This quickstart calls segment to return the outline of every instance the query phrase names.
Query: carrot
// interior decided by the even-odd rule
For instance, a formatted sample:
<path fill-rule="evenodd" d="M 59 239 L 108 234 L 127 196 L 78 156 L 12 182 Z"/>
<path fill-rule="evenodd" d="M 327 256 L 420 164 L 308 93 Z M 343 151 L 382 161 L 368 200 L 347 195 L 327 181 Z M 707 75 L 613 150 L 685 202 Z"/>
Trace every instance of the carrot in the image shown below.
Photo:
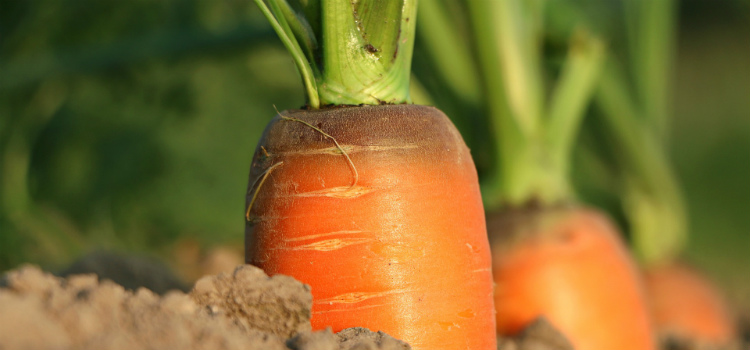
<path fill-rule="evenodd" d="M 737 332 L 728 308 L 721 294 L 711 282 L 698 271 L 682 263 L 671 262 L 648 267 L 645 273 L 645 279 L 655 325 L 662 339 L 671 339 L 721 348 L 729 346 L 736 338 Z"/>
<path fill-rule="evenodd" d="M 476 175 L 468 150 L 447 117 L 434 108 L 412 105 L 343 108 L 314 111 L 286 111 L 273 120 L 267 130 L 253 161 L 249 194 L 255 193 L 252 183 L 278 164 L 258 191 L 258 196 L 253 204 L 247 234 L 247 261 L 270 273 L 291 275 L 312 286 L 314 301 L 312 322 L 314 330 L 331 326 L 334 331 L 357 326 L 383 331 L 407 341 L 416 349 L 490 349 L 494 344 L 489 251 Z M 315 128 L 335 136 L 336 144 Z"/>
<path fill-rule="evenodd" d="M 616 230 L 600 212 L 579 207 L 547 209 L 533 208 L 487 217 L 493 257 L 493 273 L 496 284 L 495 301 L 498 334 L 515 335 L 542 314 L 568 338 L 576 350 L 613 349 L 654 349 L 651 324 L 639 274 Z"/>
<path fill-rule="evenodd" d="M 467 41 L 476 44 L 478 75 L 484 83 L 480 107 L 488 116 L 485 126 L 491 131 L 494 143 L 492 164 L 486 170 L 482 189 L 488 212 L 488 232 L 491 241 L 497 330 L 501 336 L 514 335 L 539 316 L 544 316 L 567 337 L 578 350 L 655 349 L 655 343 L 642 283 L 632 258 L 606 216 L 577 204 L 570 179 L 571 155 L 582 120 L 593 96 L 606 55 L 604 41 L 584 25 L 570 34 L 567 55 L 553 76 L 544 64 L 543 50 L 546 9 L 558 2 L 541 3 L 520 0 L 455 2 L 452 6 L 430 8 L 424 15 L 448 14 L 448 19 L 466 12 L 471 18 L 455 21 L 470 24 L 473 37 Z M 443 42 L 442 36 L 436 40 L 424 40 L 429 49 Z M 473 61 L 456 59 L 442 66 L 446 72 L 453 64 Z M 444 81 L 460 81 L 445 72 Z M 470 97 L 459 97 L 463 101 L 471 101 Z"/>
<path fill-rule="evenodd" d="M 254 154 L 247 191 L 246 261 L 264 269 L 269 274 L 288 274 L 311 286 L 314 301 L 311 321 L 314 329 L 360 327 L 383 331 L 410 343 L 413 349 L 495 349 L 496 343 L 492 296 L 491 261 L 476 170 L 465 142 L 448 118 L 436 108 L 408 104 L 408 82 L 415 14 L 415 1 L 374 0 L 312 2 L 295 11 L 283 1 L 257 1 L 295 58 L 308 90 L 308 109 L 281 111 L 268 125 Z"/>
<path fill-rule="evenodd" d="M 625 23 L 634 24 L 625 31 L 627 59 L 612 56 L 603 72 L 595 100 L 601 122 L 599 132 L 608 136 L 608 140 L 597 145 L 597 151 L 602 150 L 617 173 L 619 182 L 617 187 L 633 245 L 645 272 L 645 282 L 655 328 L 664 348 L 682 347 L 689 348 L 729 348 L 737 333 L 724 300 L 714 286 L 696 270 L 679 261 L 679 257 L 686 246 L 689 230 L 688 210 L 675 172 L 670 166 L 666 140 L 669 130 L 669 73 L 674 49 L 676 2 L 672 0 L 660 1 L 637 1 L 627 3 L 632 11 L 625 11 Z"/>

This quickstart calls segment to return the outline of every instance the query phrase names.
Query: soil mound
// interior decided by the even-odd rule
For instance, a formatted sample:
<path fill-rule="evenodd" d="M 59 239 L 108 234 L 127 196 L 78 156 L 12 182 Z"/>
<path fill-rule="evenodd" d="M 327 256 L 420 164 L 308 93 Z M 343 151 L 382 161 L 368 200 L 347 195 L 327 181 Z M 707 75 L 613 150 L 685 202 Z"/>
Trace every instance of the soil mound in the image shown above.
<path fill-rule="evenodd" d="M 269 277 L 260 269 L 250 265 L 240 265 L 231 273 L 224 273 L 199 279 L 188 294 L 174 289 L 161 296 L 144 287 L 126 288 L 107 279 L 100 280 L 97 274 L 85 274 L 57 277 L 29 264 L 6 274 L 0 279 L 0 349 L 66 350 L 71 349 L 204 349 L 281 350 L 410 350 L 409 345 L 382 332 L 373 332 L 364 328 L 349 328 L 335 334 L 329 330 L 312 332 L 310 323 L 312 302 L 310 287 L 290 277 L 281 275 Z M 573 350 L 569 342 L 544 319 L 539 319 L 516 337 L 500 339 L 498 350 Z"/>
<path fill-rule="evenodd" d="M 310 314 L 312 299 L 309 287 L 287 276 L 268 277 L 262 270 L 249 265 L 241 265 L 232 273 L 206 277 L 198 281 L 190 294 L 172 291 L 160 296 L 143 287 L 132 292 L 108 280 L 99 281 L 96 274 L 78 275 L 60 278 L 29 265 L 7 273 L 0 284 L 0 309 L 4 313 L 0 320 L 0 349 L 197 349 L 340 350 L 357 349 L 380 350 L 398 350 L 411 349 L 407 344 L 380 332 L 376 333 L 360 328 L 353 328 L 334 334 L 330 331 L 310 332 Z"/>

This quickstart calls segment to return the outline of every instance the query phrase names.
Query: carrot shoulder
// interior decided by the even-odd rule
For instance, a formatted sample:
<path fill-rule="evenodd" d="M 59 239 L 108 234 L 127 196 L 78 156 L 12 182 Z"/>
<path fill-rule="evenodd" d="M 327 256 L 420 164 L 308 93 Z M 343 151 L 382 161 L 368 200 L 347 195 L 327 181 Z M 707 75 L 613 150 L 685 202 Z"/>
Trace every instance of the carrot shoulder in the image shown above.
<path fill-rule="evenodd" d="M 262 267 L 267 273 L 291 275 L 311 286 L 314 299 L 312 322 L 314 330 L 331 326 L 334 331 L 356 326 L 383 331 L 408 342 L 416 349 L 494 349 L 495 343 L 491 266 L 482 204 L 473 161 L 460 135 L 444 114 L 435 108 L 412 105 L 346 107 L 314 111 L 300 110 L 283 112 L 269 124 L 255 154 L 248 186 L 248 221 L 246 229 L 246 262 Z"/>

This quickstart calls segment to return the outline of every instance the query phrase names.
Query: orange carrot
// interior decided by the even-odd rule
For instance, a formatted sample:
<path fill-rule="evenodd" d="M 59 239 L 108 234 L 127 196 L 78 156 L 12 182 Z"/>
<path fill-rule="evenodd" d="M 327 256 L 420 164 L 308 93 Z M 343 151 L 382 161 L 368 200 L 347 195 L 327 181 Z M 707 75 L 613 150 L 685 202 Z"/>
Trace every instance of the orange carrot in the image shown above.
<path fill-rule="evenodd" d="M 496 285 L 495 302 L 497 313 L 497 330 L 499 334 L 514 335 L 539 316 L 544 316 L 568 338 L 577 350 L 644 350 L 655 349 L 650 320 L 640 277 L 622 241 L 606 217 L 596 211 L 580 208 L 549 208 L 507 212 L 487 219 L 493 257 L 493 274 Z"/>
<path fill-rule="evenodd" d="M 737 333 L 728 308 L 719 291 L 713 286 L 711 282 L 694 269 L 687 266 L 683 263 L 672 262 L 650 267 L 646 270 L 645 277 L 648 294 L 651 302 L 653 318 L 659 334 L 664 338 L 674 338 L 680 341 L 685 341 L 711 345 L 717 348 L 728 345 L 735 340 Z"/>
<path fill-rule="evenodd" d="M 477 175 L 469 152 L 457 130 L 444 114 L 435 108 L 413 105 L 386 105 L 286 111 L 277 116 L 266 129 L 254 156 L 247 194 L 248 220 L 246 231 L 246 260 L 272 274 L 288 274 L 311 286 L 314 299 L 312 322 L 314 330 L 332 326 L 334 331 L 356 326 L 380 330 L 410 343 L 414 349 L 494 349 L 496 345 L 492 295 L 491 260 Z"/>

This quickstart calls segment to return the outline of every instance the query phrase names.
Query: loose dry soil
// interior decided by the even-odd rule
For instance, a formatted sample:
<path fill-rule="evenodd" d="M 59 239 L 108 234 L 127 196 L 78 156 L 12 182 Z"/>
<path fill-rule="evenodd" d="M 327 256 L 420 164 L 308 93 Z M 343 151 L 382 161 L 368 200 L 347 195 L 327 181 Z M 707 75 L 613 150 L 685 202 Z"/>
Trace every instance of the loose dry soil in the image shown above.
<path fill-rule="evenodd" d="M 0 350 L 45 349 L 153 349 L 334 350 L 410 350 L 408 344 L 381 332 L 376 333 L 364 328 L 350 328 L 335 334 L 329 330 L 313 332 L 310 328 L 312 297 L 309 287 L 288 276 L 267 276 L 261 269 L 248 265 L 240 265 L 231 273 L 224 273 L 199 279 L 188 294 L 175 289 L 160 295 L 141 287 L 133 291 L 106 279 L 102 280 L 95 274 L 82 274 L 57 277 L 29 264 L 5 274 L 0 282 Z M 502 341 L 499 348 L 503 350 L 571 350 L 565 340 L 544 321 L 539 321 L 517 339 Z"/>
<path fill-rule="evenodd" d="M 57 277 L 30 264 L 4 274 L 0 283 L 0 350 L 9 349 L 167 349 L 368 350 L 400 350 L 411 349 L 408 344 L 381 332 L 376 333 L 363 328 L 350 328 L 335 334 L 329 330 L 312 332 L 310 324 L 312 297 L 309 287 L 288 276 L 267 276 L 261 269 L 248 265 L 240 265 L 231 273 L 224 273 L 199 279 L 188 294 L 175 289 L 159 295 L 146 288 L 128 289 L 107 279 L 102 280 L 95 274 L 82 274 Z M 572 350 L 565 339 L 541 319 L 516 339 L 505 339 L 498 344 L 500 350 Z"/>

